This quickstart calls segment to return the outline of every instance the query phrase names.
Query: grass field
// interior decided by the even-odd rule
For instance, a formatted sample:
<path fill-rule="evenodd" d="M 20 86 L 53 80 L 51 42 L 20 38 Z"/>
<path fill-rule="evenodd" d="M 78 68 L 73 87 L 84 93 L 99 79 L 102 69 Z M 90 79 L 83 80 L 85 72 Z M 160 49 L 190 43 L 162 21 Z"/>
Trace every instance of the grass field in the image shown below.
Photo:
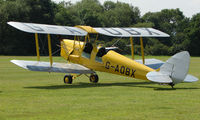
<path fill-rule="evenodd" d="M 0 120 L 200 120 L 200 81 L 193 83 L 182 83 L 175 86 L 176 89 L 171 89 L 170 86 L 162 86 L 149 82 L 119 76 L 105 73 L 98 72 L 100 80 L 99 84 L 91 84 L 86 76 L 81 76 L 74 81 L 72 85 L 65 85 L 63 82 L 63 78 L 64 74 L 56 73 L 33 72 L 22 69 L 8 61 L 12 59 L 16 59 L 35 60 L 35 57 L 24 57 L 4 56 L 0 56 Z M 191 64 L 189 73 L 200 78 L 200 57 L 191 57 Z M 166 60 L 170 57 L 165 56 L 155 57 L 156 59 Z M 58 56 L 53 59 L 62 63 L 63 59 Z M 47 60 L 47 57 L 43 57 L 42 60 Z"/>

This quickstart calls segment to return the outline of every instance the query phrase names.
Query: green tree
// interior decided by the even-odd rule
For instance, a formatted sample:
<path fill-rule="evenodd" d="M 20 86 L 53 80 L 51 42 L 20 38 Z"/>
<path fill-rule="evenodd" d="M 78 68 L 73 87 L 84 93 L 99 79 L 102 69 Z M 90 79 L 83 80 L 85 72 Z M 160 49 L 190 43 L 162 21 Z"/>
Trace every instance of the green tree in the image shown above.
<path fill-rule="evenodd" d="M 75 25 L 79 24 L 81 20 L 80 19 L 78 16 L 78 12 L 74 9 L 73 8 L 73 4 L 72 6 L 71 2 L 63 2 L 65 1 L 61 2 L 58 5 L 57 3 L 56 10 L 53 12 L 55 12 L 55 16 L 54 20 L 56 24 L 61 25 L 75 26 Z"/>
<path fill-rule="evenodd" d="M 200 13 L 199 13 L 195 15 L 194 15 L 191 20 L 188 28 L 186 31 L 188 32 L 188 36 L 190 41 L 189 42 L 189 48 L 188 50 L 190 51 L 191 55 L 199 56 L 200 54 L 200 46 L 199 48 L 200 44 Z"/>
<path fill-rule="evenodd" d="M 0 54 L 5 54 L 26 55 L 33 55 L 35 52 L 34 38 L 32 34 L 28 34 L 15 29 L 7 25 L 7 22 L 10 21 L 31 22 L 42 23 L 49 23 L 53 24 L 54 12 L 53 14 L 54 7 L 54 3 L 53 3 L 49 0 L 42 0 L 44 1 L 36 0 L 35 1 L 29 0 L 7 0 L 2 2 L 1 1 L 0 14 L 0 18 L 1 16 L 0 23 Z"/>
<path fill-rule="evenodd" d="M 139 21 L 140 17 L 140 12 L 138 8 L 136 7 L 130 6 L 129 4 L 125 3 L 118 2 L 116 3 L 110 1 L 106 1 L 103 6 L 104 10 L 104 11 L 102 19 L 103 18 L 102 20 L 104 24 L 104 26 L 109 27 L 129 27 L 134 24 L 135 24 Z"/>
<path fill-rule="evenodd" d="M 98 0 L 83 0 L 79 2 L 78 2 L 74 5 L 72 7 L 73 11 L 76 11 L 78 16 L 80 20 L 80 23 L 78 24 L 84 25 L 88 25 L 94 27 L 102 26 L 101 15 L 103 11 L 103 9 L 101 5 Z"/>
<path fill-rule="evenodd" d="M 26 39 L 25 34 L 14 29 L 13 29 L 9 26 L 7 24 L 8 21 L 27 21 L 28 19 L 27 12 L 28 14 L 29 9 L 27 8 L 25 3 L 20 1 L 21 0 L 17 0 L 15 1 L 3 1 L 5 2 L 1 3 L 0 12 L 0 33 L 0 54 L 17 54 L 20 50 L 20 53 L 24 54 L 25 53 L 24 49 L 30 44 L 27 44 L 27 46 L 23 45 L 27 43 L 28 43 Z M 27 50 L 28 52 L 28 49 Z"/>
<path fill-rule="evenodd" d="M 142 21 L 146 23 L 150 22 L 154 24 L 155 26 L 153 27 L 164 32 L 168 33 L 170 36 L 170 38 L 159 38 L 159 44 L 163 44 L 167 47 L 168 51 L 168 55 L 170 54 L 174 54 L 178 52 L 183 50 L 187 50 L 188 42 L 188 38 L 186 34 L 185 33 L 185 29 L 188 27 L 189 19 L 184 16 L 182 12 L 178 9 L 165 9 L 160 12 L 152 13 L 149 12 L 142 17 Z M 158 44 L 157 42 L 156 42 L 156 44 L 152 45 L 156 48 Z"/>
<path fill-rule="evenodd" d="M 54 9 L 56 8 L 56 4 L 54 3 L 50 0 L 21 0 L 21 2 L 25 2 L 27 6 L 29 9 L 29 22 L 38 23 L 42 23 L 51 24 L 55 23 L 53 22 L 54 16 Z"/>

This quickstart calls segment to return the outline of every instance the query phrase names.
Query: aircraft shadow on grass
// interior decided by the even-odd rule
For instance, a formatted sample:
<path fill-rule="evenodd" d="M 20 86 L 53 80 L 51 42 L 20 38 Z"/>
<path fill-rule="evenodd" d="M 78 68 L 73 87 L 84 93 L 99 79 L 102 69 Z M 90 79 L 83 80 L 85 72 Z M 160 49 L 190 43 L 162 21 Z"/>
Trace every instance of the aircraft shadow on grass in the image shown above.
<path fill-rule="evenodd" d="M 85 88 L 98 87 L 102 87 L 117 86 L 133 87 L 151 88 L 153 88 L 155 90 L 161 90 L 159 91 L 166 90 L 170 90 L 185 89 L 185 90 L 190 89 L 200 89 L 200 88 L 193 87 L 183 88 L 172 88 L 169 86 L 165 86 L 165 88 L 161 87 L 149 86 L 149 84 L 153 85 L 157 83 L 147 82 L 131 82 L 115 83 L 100 83 L 96 84 L 86 83 L 78 82 L 80 83 L 76 83 L 72 85 L 56 85 L 40 86 L 35 86 L 25 87 L 23 88 L 34 89 L 53 89 L 51 90 L 58 89 L 65 89 L 80 88 Z"/>
<path fill-rule="evenodd" d="M 174 88 L 172 88 L 169 86 L 167 86 L 163 88 L 164 87 L 160 87 L 146 86 L 136 86 L 139 87 L 148 88 L 152 88 L 157 91 L 165 91 L 172 90 L 170 91 L 177 90 L 187 90 L 196 89 L 200 89 L 200 88 L 194 87 L 190 87 L 184 88 L 186 87 L 182 88 L 178 88 L 178 86 L 176 89 L 176 85 Z"/>

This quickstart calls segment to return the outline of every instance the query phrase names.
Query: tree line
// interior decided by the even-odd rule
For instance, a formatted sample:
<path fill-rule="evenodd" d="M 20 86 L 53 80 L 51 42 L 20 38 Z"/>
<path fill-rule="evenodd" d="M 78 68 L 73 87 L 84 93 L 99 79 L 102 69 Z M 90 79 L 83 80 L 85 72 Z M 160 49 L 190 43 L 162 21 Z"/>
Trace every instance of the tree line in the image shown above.
<path fill-rule="evenodd" d="M 198 56 L 200 55 L 200 13 L 193 15 L 192 18 L 188 18 L 182 14 L 184 13 L 178 9 L 165 9 L 158 12 L 149 12 L 142 16 L 141 17 L 139 8 L 132 5 L 126 3 L 118 2 L 107 1 L 102 4 L 97 0 L 83 0 L 72 5 L 71 2 L 64 2 L 56 3 L 50 0 L 0 0 L 0 55 L 35 55 L 35 46 L 34 35 L 22 32 L 11 27 L 7 23 L 8 21 L 29 22 L 34 23 L 49 24 L 53 24 L 69 26 L 82 25 L 88 25 L 94 27 L 151 27 L 162 31 L 170 35 L 170 38 L 144 38 L 145 54 L 152 55 L 171 55 L 181 51 L 185 50 L 189 51 L 191 55 Z M 131 42 L 127 38 L 123 39 L 119 38 L 114 38 L 106 36 L 99 36 L 98 43 L 106 46 L 110 46 L 114 45 L 119 47 L 119 52 L 125 54 L 130 54 L 130 47 L 128 46 Z M 40 51 L 42 55 L 48 55 L 47 48 L 47 39 L 45 35 L 39 35 L 40 41 Z M 53 52 L 60 48 L 56 45 L 60 43 L 56 35 L 52 35 L 53 40 L 52 44 Z M 140 54 L 140 47 L 139 38 L 134 38 L 134 45 L 136 54 Z M 61 36 L 64 38 L 69 38 L 69 36 Z"/>

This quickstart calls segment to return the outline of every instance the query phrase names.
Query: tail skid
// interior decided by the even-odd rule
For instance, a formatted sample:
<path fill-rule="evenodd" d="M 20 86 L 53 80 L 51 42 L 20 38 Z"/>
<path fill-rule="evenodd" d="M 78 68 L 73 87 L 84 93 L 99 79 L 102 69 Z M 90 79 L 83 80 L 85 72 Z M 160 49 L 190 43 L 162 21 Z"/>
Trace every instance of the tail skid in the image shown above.
<path fill-rule="evenodd" d="M 172 86 L 178 83 L 183 82 L 193 82 L 198 81 L 198 78 L 194 77 L 195 76 L 189 75 L 187 74 L 189 69 L 190 59 L 190 57 L 189 52 L 185 51 L 184 51 L 176 54 L 169 59 L 160 67 L 160 71 L 156 72 L 156 71 L 149 72 L 146 76 L 150 81 L 161 83 L 166 83 Z"/>

